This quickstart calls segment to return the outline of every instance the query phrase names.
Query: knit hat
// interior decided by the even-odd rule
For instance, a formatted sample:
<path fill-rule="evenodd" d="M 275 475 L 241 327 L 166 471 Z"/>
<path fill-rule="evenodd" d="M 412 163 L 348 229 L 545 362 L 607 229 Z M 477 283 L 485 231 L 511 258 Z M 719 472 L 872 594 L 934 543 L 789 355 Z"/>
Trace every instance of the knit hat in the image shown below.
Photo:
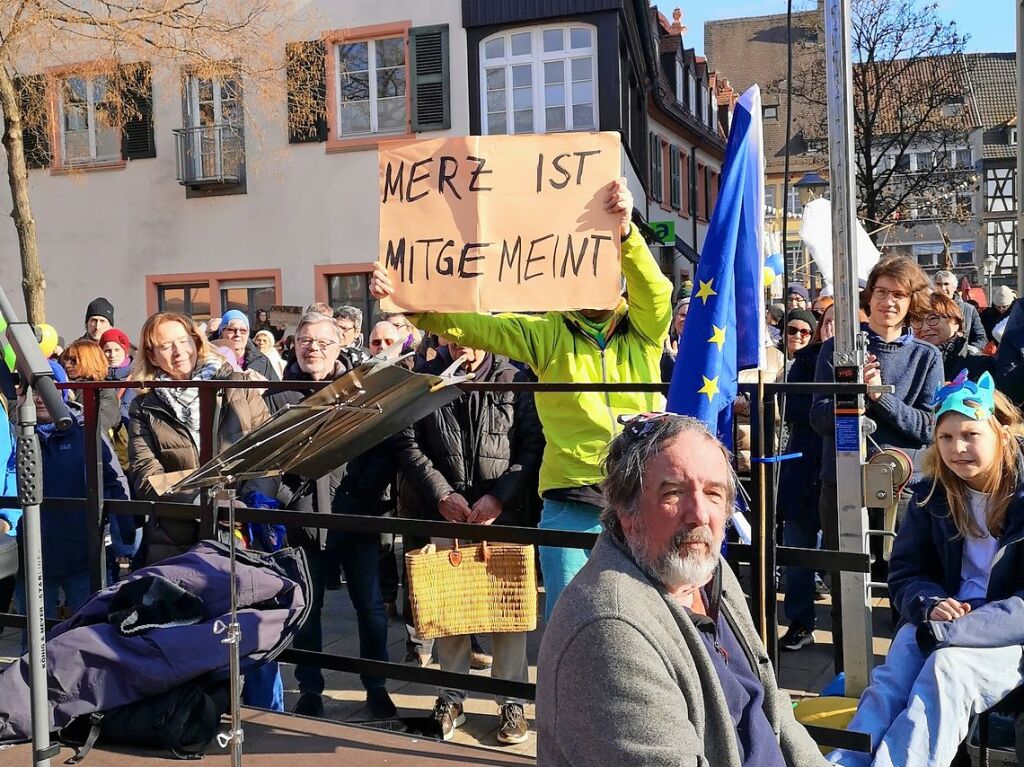
<path fill-rule="evenodd" d="M 812 333 L 813 334 L 817 327 L 817 320 L 811 311 L 804 309 L 794 309 L 787 312 L 786 324 L 794 320 L 805 322 L 809 326 Z"/>
<path fill-rule="evenodd" d="M 791 283 L 787 288 L 787 297 L 791 294 L 799 294 L 805 301 L 809 301 L 810 299 L 808 290 L 802 285 L 798 283 Z"/>
<path fill-rule="evenodd" d="M 1015 299 L 1015 295 L 1013 290 L 1007 286 L 1001 285 L 994 288 L 992 303 L 996 306 L 1009 306 Z"/>
<path fill-rule="evenodd" d="M 110 328 L 101 335 L 99 342 L 101 348 L 111 341 L 121 346 L 126 354 L 131 354 L 129 337 L 122 330 L 115 328 Z"/>
<path fill-rule="evenodd" d="M 224 313 L 221 319 L 220 328 L 221 335 L 230 322 L 235 321 L 239 321 L 243 323 L 247 330 L 251 327 L 247 316 L 241 311 L 236 309 L 232 309 Z"/>
<path fill-rule="evenodd" d="M 114 323 L 114 309 L 111 303 L 106 299 L 102 297 L 98 297 L 88 304 L 86 311 L 85 318 L 86 323 L 92 317 L 97 316 L 106 318 L 112 326 Z"/>

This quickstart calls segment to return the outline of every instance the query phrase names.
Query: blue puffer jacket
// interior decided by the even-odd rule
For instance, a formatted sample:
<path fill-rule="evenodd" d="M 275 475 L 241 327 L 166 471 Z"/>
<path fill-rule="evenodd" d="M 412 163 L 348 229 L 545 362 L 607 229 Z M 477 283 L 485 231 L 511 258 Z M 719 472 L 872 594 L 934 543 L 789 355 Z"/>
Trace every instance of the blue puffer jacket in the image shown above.
<path fill-rule="evenodd" d="M 938 489 L 927 504 L 921 505 L 920 500 L 926 498 L 931 488 L 931 479 L 925 479 L 912 486 L 913 497 L 894 544 L 889 566 L 888 582 L 892 601 L 906 621 L 923 627 L 918 636 L 930 635 L 929 646 L 994 647 L 1024 644 L 1024 486 L 1019 488 L 1007 511 L 1006 520 L 992 568 L 986 598 L 972 605 L 972 611 L 953 622 L 926 621 L 926 614 L 936 602 L 956 595 L 960 588 L 964 542 L 953 523 L 944 491 Z"/>
<path fill-rule="evenodd" d="M 43 470 L 43 494 L 45 498 L 83 498 L 87 496 L 84 416 L 77 404 L 68 402 L 74 422 L 69 431 L 61 432 L 51 425 L 40 425 L 37 429 L 39 438 Z M 85 572 L 88 566 L 88 517 L 85 512 L 77 511 L 44 512 L 41 517 L 42 545 L 44 570 L 46 577 L 59 577 Z M 102 445 L 103 475 L 103 492 L 106 499 L 127 500 L 127 482 L 119 464 L 105 439 Z M 130 518 L 115 515 L 110 519 L 111 533 L 116 542 L 128 542 L 134 539 L 134 524 Z M 21 526 L 18 533 L 21 538 Z"/>

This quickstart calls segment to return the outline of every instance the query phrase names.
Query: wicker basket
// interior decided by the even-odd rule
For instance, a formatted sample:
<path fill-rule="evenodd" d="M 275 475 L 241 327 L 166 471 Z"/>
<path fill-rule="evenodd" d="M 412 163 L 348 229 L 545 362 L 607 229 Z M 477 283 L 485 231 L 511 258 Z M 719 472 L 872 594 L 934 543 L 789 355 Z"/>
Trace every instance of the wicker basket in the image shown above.
<path fill-rule="evenodd" d="M 520 632 L 534 630 L 537 624 L 537 592 L 534 547 L 529 545 L 481 543 L 461 546 L 456 539 L 452 548 L 437 548 L 433 544 L 405 554 L 410 587 L 410 599 L 415 627 L 424 639 L 477 633 Z"/>

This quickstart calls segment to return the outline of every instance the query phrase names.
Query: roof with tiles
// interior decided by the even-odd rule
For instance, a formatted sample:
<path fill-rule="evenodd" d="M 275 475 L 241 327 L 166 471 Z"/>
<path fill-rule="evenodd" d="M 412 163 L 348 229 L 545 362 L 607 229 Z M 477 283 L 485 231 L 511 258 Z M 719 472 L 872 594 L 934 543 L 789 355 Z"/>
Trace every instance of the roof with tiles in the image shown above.
<path fill-rule="evenodd" d="M 1016 148 L 1008 143 L 1008 127 L 1016 127 L 1017 78 L 1015 53 L 977 53 L 966 55 L 967 67 L 972 83 L 980 120 L 983 130 L 983 158 L 988 159 L 1012 159 L 1016 157 Z"/>

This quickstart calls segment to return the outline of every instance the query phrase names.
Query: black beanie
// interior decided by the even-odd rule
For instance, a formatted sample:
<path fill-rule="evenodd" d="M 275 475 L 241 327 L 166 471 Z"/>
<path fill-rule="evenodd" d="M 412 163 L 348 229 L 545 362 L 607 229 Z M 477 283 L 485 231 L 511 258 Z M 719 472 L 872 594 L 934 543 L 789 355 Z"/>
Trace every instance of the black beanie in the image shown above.
<path fill-rule="evenodd" d="M 818 323 L 812 312 L 804 309 L 794 309 L 787 312 L 786 320 L 786 324 L 793 320 L 805 322 L 809 327 L 812 333 L 816 330 Z"/>
<path fill-rule="evenodd" d="M 89 304 L 86 311 L 85 322 L 88 322 L 89 318 L 95 316 L 105 317 L 111 325 L 114 325 L 114 310 L 112 304 L 106 299 L 102 297 L 98 297 Z"/>

